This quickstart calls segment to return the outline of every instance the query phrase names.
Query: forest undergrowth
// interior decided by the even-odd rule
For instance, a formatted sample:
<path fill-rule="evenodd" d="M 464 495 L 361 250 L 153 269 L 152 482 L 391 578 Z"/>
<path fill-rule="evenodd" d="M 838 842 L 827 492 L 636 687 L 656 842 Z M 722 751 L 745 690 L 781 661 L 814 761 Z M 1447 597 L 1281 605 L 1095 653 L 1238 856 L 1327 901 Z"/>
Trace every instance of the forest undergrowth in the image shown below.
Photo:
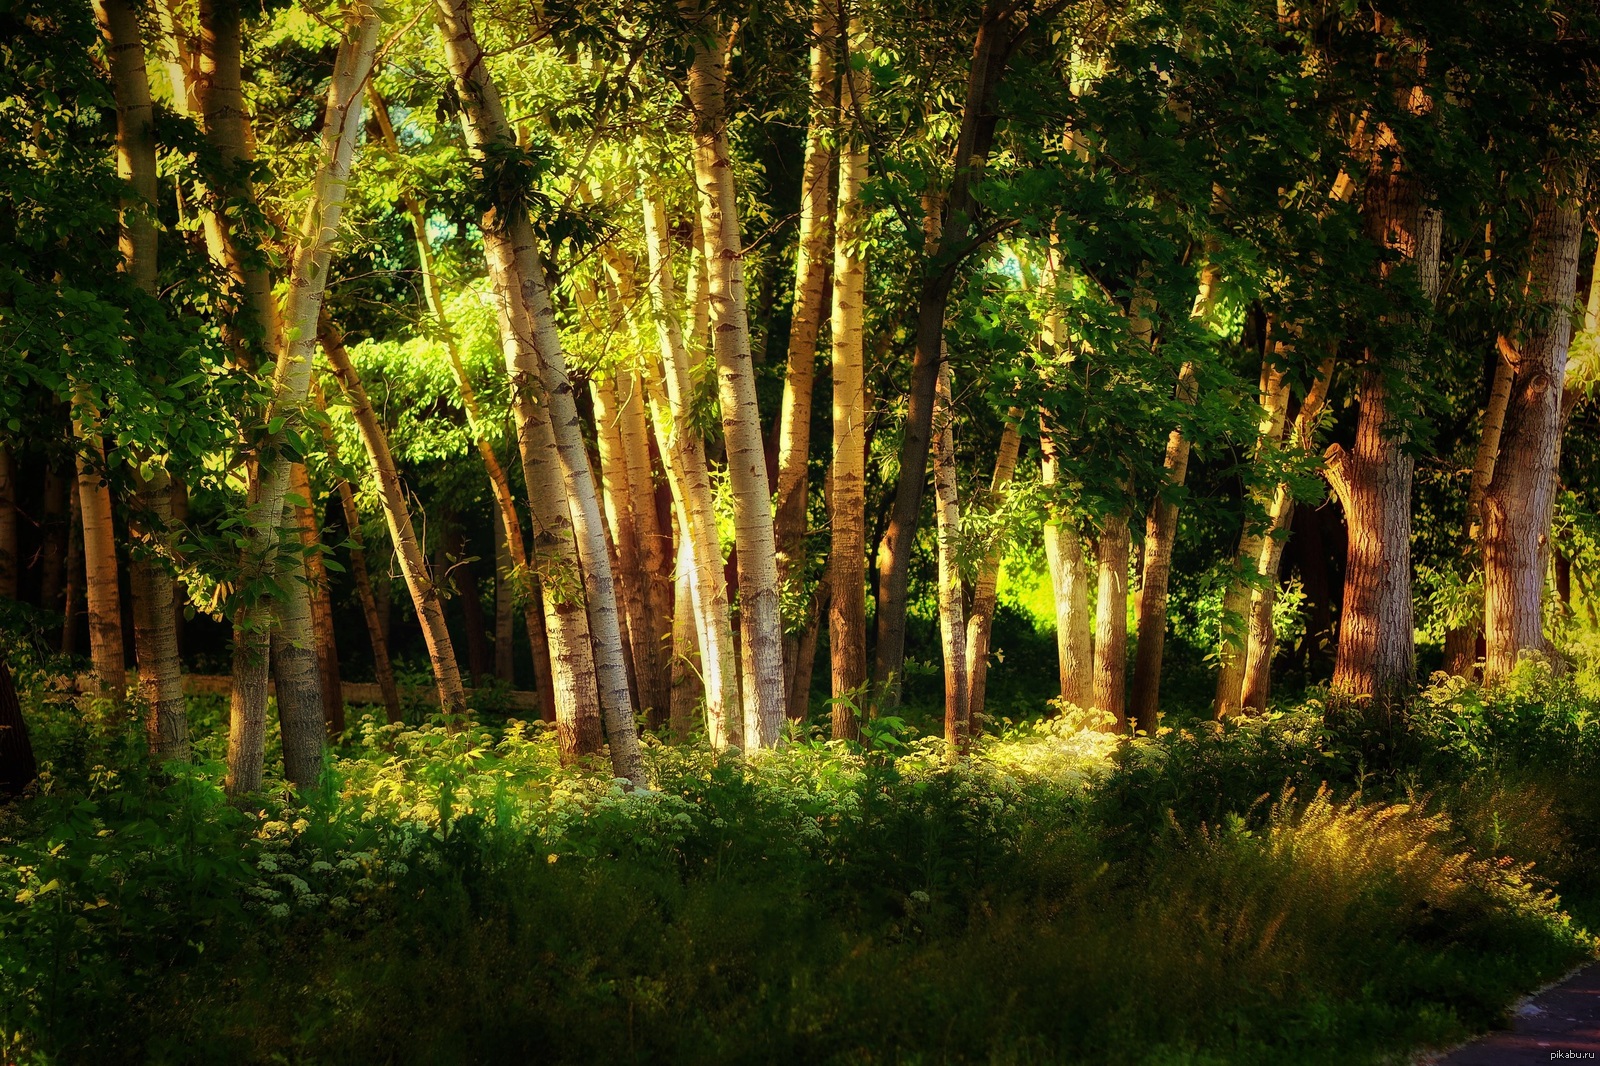
<path fill-rule="evenodd" d="M 246 807 L 228 803 L 220 788 L 224 706 L 195 701 L 196 762 L 151 769 L 131 709 L 61 692 L 43 671 L 19 678 L 43 771 L 32 795 L 0 811 L 0 1044 L 5 1062 L 480 1062 L 513 1061 L 1335 1063 L 1402 1061 L 1416 1047 L 1448 1045 L 1496 1022 L 1515 997 L 1594 953 L 1591 924 L 1600 919 L 1600 705 L 1532 663 L 1493 693 L 1453 680 L 1423 690 L 1405 717 L 1387 720 L 1309 699 L 1291 709 L 1222 727 L 1196 722 L 1131 742 L 1098 731 L 1081 711 L 991 731 L 966 763 L 946 765 L 941 742 L 884 719 L 856 746 L 800 730 L 786 748 L 745 763 L 696 746 L 646 746 L 652 789 L 626 792 L 599 768 L 561 768 L 546 728 L 510 720 L 458 732 L 360 719 L 331 760 L 324 789 L 297 802 L 282 785 Z"/>

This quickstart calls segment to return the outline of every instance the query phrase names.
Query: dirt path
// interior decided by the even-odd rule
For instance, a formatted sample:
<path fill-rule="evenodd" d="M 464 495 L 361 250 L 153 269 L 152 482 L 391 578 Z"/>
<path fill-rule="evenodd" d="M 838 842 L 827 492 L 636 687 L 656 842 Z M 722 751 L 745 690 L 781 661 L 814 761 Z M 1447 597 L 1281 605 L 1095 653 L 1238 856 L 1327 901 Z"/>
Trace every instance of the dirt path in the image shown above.
<path fill-rule="evenodd" d="M 1433 1066 L 1522 1066 L 1537 1063 L 1600 1062 L 1600 962 L 1590 965 L 1559 984 L 1530 998 L 1516 1009 L 1512 1030 L 1492 1033 L 1433 1061 Z"/>

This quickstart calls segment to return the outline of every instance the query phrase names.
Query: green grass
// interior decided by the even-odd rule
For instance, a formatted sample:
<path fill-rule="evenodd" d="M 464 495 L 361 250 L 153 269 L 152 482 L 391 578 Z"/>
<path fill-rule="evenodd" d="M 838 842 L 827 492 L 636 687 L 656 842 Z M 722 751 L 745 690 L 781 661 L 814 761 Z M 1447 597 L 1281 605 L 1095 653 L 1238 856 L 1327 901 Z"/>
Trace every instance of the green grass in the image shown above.
<path fill-rule="evenodd" d="M 1531 673 L 1493 696 L 1454 686 L 1427 691 L 1403 727 L 1316 705 L 1222 731 L 1202 727 L 1126 744 L 1057 719 L 990 737 L 969 765 L 945 767 L 935 742 L 885 733 L 870 751 L 806 740 L 749 765 L 693 749 L 649 748 L 655 790 L 627 795 L 597 771 L 559 769 L 548 733 L 513 723 L 464 735 L 365 724 L 331 764 L 328 788 L 295 807 L 282 792 L 240 810 L 219 794 L 217 704 L 196 707 L 204 735 L 197 766 L 147 769 L 125 713 L 28 690 L 26 707 L 49 771 L 39 793 L 0 815 L 0 1056 L 25 1062 L 874 1062 L 1341 1063 L 1400 1061 L 1416 1046 L 1448 1044 L 1494 1023 L 1513 998 L 1593 953 L 1593 941 L 1571 914 L 1599 918 L 1600 810 L 1589 794 L 1600 759 L 1600 718 L 1570 683 Z"/>

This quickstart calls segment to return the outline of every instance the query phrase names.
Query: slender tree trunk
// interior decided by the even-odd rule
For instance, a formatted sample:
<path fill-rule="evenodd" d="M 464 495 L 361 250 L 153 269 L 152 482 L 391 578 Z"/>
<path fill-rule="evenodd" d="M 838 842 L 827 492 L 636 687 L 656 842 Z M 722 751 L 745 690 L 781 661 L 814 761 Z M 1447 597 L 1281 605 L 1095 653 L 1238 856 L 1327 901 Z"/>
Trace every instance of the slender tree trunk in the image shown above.
<path fill-rule="evenodd" d="M 130 589 L 133 600 L 134 643 L 140 690 L 146 709 L 145 726 L 150 752 L 159 761 L 187 758 L 189 751 L 187 706 L 183 688 L 174 609 L 174 581 L 160 556 L 171 521 L 171 494 L 164 490 L 165 473 L 159 472 L 140 486 L 138 513 L 130 519 L 130 533 L 137 546 L 130 567 Z"/>
<path fill-rule="evenodd" d="M 495 575 L 494 677 L 501 683 L 514 686 L 514 623 L 515 607 L 514 572 L 516 568 L 507 538 L 505 522 L 498 507 L 491 510 L 494 528 L 495 544 Z"/>
<path fill-rule="evenodd" d="M 1088 593 L 1090 579 L 1083 551 L 1081 532 L 1076 520 L 1058 509 L 1045 523 L 1044 536 L 1047 564 L 1051 580 L 1057 635 L 1060 698 L 1064 704 L 1087 709 L 1093 703 L 1094 679 L 1094 645 Z M 1047 427 L 1041 427 L 1041 480 L 1046 487 L 1058 484 L 1059 474 L 1056 451 Z"/>
<path fill-rule="evenodd" d="M 81 493 L 81 483 L 75 475 L 69 486 L 69 516 L 65 563 L 65 579 L 61 654 L 69 656 L 76 654 L 78 645 L 78 619 L 80 614 L 86 581 L 86 554 L 84 550 Z"/>
<path fill-rule="evenodd" d="M 962 580 L 957 558 L 960 535 L 960 520 L 952 403 L 952 375 L 947 361 L 941 368 L 936 395 L 934 471 L 938 549 L 938 605 L 944 666 L 945 694 L 945 738 L 953 756 L 964 752 L 968 745 L 970 722 L 969 718 L 966 637 Z"/>
<path fill-rule="evenodd" d="M 829 620 L 833 707 L 833 736 L 837 739 L 859 739 L 858 713 L 866 710 L 867 656 L 863 570 L 866 549 L 865 498 L 866 424 L 864 317 L 865 291 L 865 209 L 860 197 L 867 174 L 867 140 L 860 118 L 866 102 L 867 75 L 855 69 L 854 57 L 866 44 L 857 21 L 852 27 L 844 86 L 844 107 L 833 271 L 832 342 L 832 394 L 833 454 L 829 477 L 829 507 L 831 538 L 828 581 L 830 588 Z"/>
<path fill-rule="evenodd" d="M 1003 539 L 997 536 L 993 540 L 981 563 L 973 593 L 972 606 L 967 622 L 966 647 L 969 724 L 974 734 L 981 729 L 986 697 L 986 684 L 992 624 L 997 600 L 998 579 L 1003 555 Z M 1004 493 L 1013 476 L 1020 448 L 1020 410 L 1014 408 L 1008 413 L 988 491 L 982 503 L 990 512 L 1000 507 Z"/>
<path fill-rule="evenodd" d="M 552 660 L 559 674 L 556 687 L 558 718 L 564 703 L 575 717 L 588 708 L 573 696 L 592 679 L 599 697 L 586 706 L 599 706 L 615 776 L 643 784 L 644 775 L 627 676 L 613 575 L 607 551 L 598 498 L 532 225 L 523 208 L 496 204 L 487 209 L 482 224 L 491 280 L 496 292 L 526 480 L 539 536 L 536 546 L 560 561 L 577 580 L 570 590 L 545 587 L 547 599 L 559 607 L 586 600 L 588 629 L 593 638 L 591 667 L 581 659 L 582 638 L 571 612 L 557 610 L 549 617 Z M 465 110 L 468 144 L 479 159 L 516 143 L 473 27 L 469 0 L 435 0 L 447 60 Z"/>
<path fill-rule="evenodd" d="M 369 637 L 374 661 L 374 674 L 383 696 L 387 721 L 394 723 L 403 721 L 403 710 L 388 651 L 387 628 L 382 618 L 369 573 L 361 530 L 361 519 L 350 484 L 341 476 L 336 487 L 345 523 L 351 568 Z M 327 422 L 319 420 L 319 426 L 328 458 L 335 468 L 341 466 L 335 439 Z M 326 403 L 320 381 L 313 384 L 313 398 L 319 411 L 326 415 Z"/>
<path fill-rule="evenodd" d="M 697 23 L 693 37 L 694 58 L 689 73 L 689 98 L 694 117 L 694 155 L 700 214 L 708 249 L 708 274 L 713 350 L 716 358 L 729 481 L 733 501 L 739 589 L 740 646 L 745 748 L 748 752 L 777 745 L 785 721 L 783 653 L 775 534 L 748 330 L 742 246 L 724 96 L 727 65 L 727 34 L 719 28 L 706 40 L 707 19 L 696 0 L 687 0 L 686 8 Z"/>
<path fill-rule="evenodd" d="M 439 596 L 411 521 L 409 508 L 385 434 L 335 326 L 324 317 L 321 341 L 332 369 L 348 399 L 370 461 L 393 544 L 422 629 L 439 694 L 441 708 L 453 729 L 462 726 L 468 709 L 461 676 Z"/>
<path fill-rule="evenodd" d="M 1486 683 L 1502 679 L 1513 670 L 1522 652 L 1548 653 L 1549 647 L 1543 624 L 1544 590 L 1562 423 L 1562 401 L 1583 230 L 1581 201 L 1553 184 L 1539 199 L 1532 237 L 1532 262 L 1526 289 L 1540 310 L 1512 350 L 1512 381 L 1498 456 L 1483 502 L 1485 595 Z"/>
<path fill-rule="evenodd" d="M 76 497 L 71 479 L 64 475 L 55 462 L 49 462 L 44 471 L 43 519 L 39 560 L 40 574 L 40 605 L 48 612 L 62 609 L 67 550 L 67 543 L 70 537 L 68 512 L 72 506 L 71 499 Z"/>
<path fill-rule="evenodd" d="M 97 408 L 81 389 L 77 424 L 81 447 L 78 481 L 85 569 L 85 587 L 92 662 L 101 690 L 119 700 L 125 695 L 126 681 L 122 622 L 111 496 L 103 470 L 105 462 Z"/>
<path fill-rule="evenodd" d="M 18 592 L 18 575 L 19 567 L 18 552 L 16 495 L 12 451 L 9 443 L 0 443 L 0 597 L 16 599 Z"/>
<path fill-rule="evenodd" d="M 680 535 L 674 589 L 672 683 L 669 719 L 669 733 L 673 740 L 681 742 L 689 737 L 695 726 L 699 703 L 704 695 L 699 662 L 699 644 L 695 622 L 695 597 L 691 585 L 694 578 L 695 566 L 691 545 L 687 538 Z"/>
<path fill-rule="evenodd" d="M 277 618 L 270 637 L 271 662 L 280 726 L 285 776 L 300 791 L 314 787 L 320 779 L 325 732 L 320 670 L 317 650 L 311 642 L 314 631 L 306 568 L 302 558 L 291 558 L 284 567 L 288 592 L 275 601 Z M 285 522 L 293 522 L 292 516 L 286 516 Z"/>
<path fill-rule="evenodd" d="M 1125 511 L 1107 518 L 1097 542 L 1098 582 L 1092 704 L 1094 709 L 1113 715 L 1116 732 L 1124 732 L 1127 727 L 1126 703 L 1127 639 L 1127 580 L 1130 546 L 1128 520 Z"/>
<path fill-rule="evenodd" d="M 1485 408 L 1479 442 L 1470 478 L 1466 506 L 1467 550 L 1468 558 L 1483 551 L 1483 501 L 1494 472 L 1514 375 L 1512 356 L 1518 354 L 1503 335 L 1498 339 L 1494 372 Z M 1482 605 L 1478 604 L 1472 619 L 1447 631 L 1445 639 L 1445 669 L 1454 676 L 1466 677 L 1472 674 L 1477 658 L 1477 646 L 1482 633 Z"/>
<path fill-rule="evenodd" d="M 355 145 L 361 131 L 362 89 L 375 61 L 380 20 L 376 4 L 363 8 L 358 21 L 346 25 L 328 95 L 318 168 L 301 230 L 285 313 L 285 340 L 276 365 L 268 425 L 279 427 L 264 434 L 258 450 L 261 457 L 256 483 L 252 486 L 241 582 L 248 585 L 273 575 L 278 567 L 276 544 L 282 520 L 292 458 L 284 445 L 291 422 L 296 423 L 309 391 L 318 320 L 334 241 L 337 236 Z M 265 727 L 268 625 L 262 606 L 272 607 L 270 596 L 259 605 L 241 606 L 234 613 L 233 687 L 226 787 L 231 796 L 252 792 L 260 787 Z M 308 631 L 282 633 L 283 642 L 298 647 L 309 643 Z M 279 611 L 279 619 L 300 620 L 300 611 Z"/>
<path fill-rule="evenodd" d="M 1410 372 L 1413 360 L 1404 350 L 1388 354 L 1368 353 L 1359 393 L 1360 409 L 1354 449 L 1348 452 L 1336 444 L 1326 452 L 1327 475 L 1344 508 L 1349 534 L 1345 589 L 1333 689 L 1343 695 L 1371 697 L 1384 704 L 1401 693 L 1414 679 L 1414 639 L 1410 549 L 1413 458 L 1408 449 L 1400 413 L 1391 409 L 1390 383 Z M 1441 217 L 1424 203 L 1420 186 L 1395 165 L 1390 171 L 1369 178 L 1366 207 L 1369 230 L 1378 242 L 1401 253 L 1416 270 L 1429 300 L 1438 293 Z"/>
<path fill-rule="evenodd" d="M 304 555 L 312 635 L 317 658 L 324 729 L 330 738 L 337 738 L 345 730 L 345 712 L 339 659 L 332 610 L 328 572 L 323 559 L 321 533 L 314 504 L 315 498 L 305 465 L 297 462 L 291 472 L 291 491 L 306 502 L 293 504 L 294 517 Z"/>
<path fill-rule="evenodd" d="M 734 645 L 714 507 L 702 441 L 693 419 L 694 392 L 688 357 L 678 323 L 671 255 L 664 211 L 658 199 L 644 197 L 644 223 L 650 262 L 650 282 L 664 374 L 658 376 L 649 365 L 645 366 L 656 434 L 669 461 L 670 478 L 678 504 L 680 540 L 688 543 L 692 561 L 689 584 L 699 636 L 700 662 L 706 698 L 707 731 L 712 745 L 718 749 L 742 744 L 743 721 L 741 717 Z"/>
<path fill-rule="evenodd" d="M 780 584 L 804 574 L 807 525 L 811 415 L 818 335 L 827 298 L 826 287 L 832 238 L 831 193 L 834 156 L 830 135 L 837 121 L 834 57 L 839 37 L 837 0 L 814 0 L 810 60 L 810 113 L 801 178 L 800 218 L 795 269 L 795 288 L 777 448 L 777 504 L 774 522 Z M 785 673 L 793 695 L 805 629 L 800 636 L 784 636 Z M 797 717 L 791 705 L 788 717 Z"/>
<path fill-rule="evenodd" d="M 1254 581 L 1270 521 L 1263 522 L 1258 513 L 1270 506 L 1261 485 L 1248 490 L 1244 521 L 1233 566 L 1224 595 L 1219 670 L 1213 709 L 1217 719 L 1240 712 L 1249 636 L 1249 622 Z M 1270 336 L 1261 366 L 1259 395 L 1260 415 L 1252 465 L 1259 469 L 1280 446 L 1289 400 L 1289 380 L 1275 361 Z"/>
<path fill-rule="evenodd" d="M 634 524 L 633 493 L 620 432 L 620 412 L 616 375 L 595 373 L 590 379 L 605 514 L 616 553 L 618 599 L 626 626 L 636 697 L 641 708 L 648 711 L 659 706 L 646 701 L 643 684 L 652 683 L 656 671 L 655 644 L 648 634 L 654 629 L 647 620 L 644 585 L 647 579 L 639 557 L 639 536 Z"/>
<path fill-rule="evenodd" d="M 1283 554 L 1290 531 L 1295 505 L 1292 486 L 1281 481 L 1276 488 L 1258 558 L 1258 582 L 1250 598 L 1246 654 L 1244 659 L 1240 706 L 1247 714 L 1265 711 L 1270 689 L 1270 670 L 1276 642 L 1273 619 Z M 1324 360 L 1297 414 L 1291 434 L 1291 442 L 1308 455 L 1312 450 L 1316 427 L 1325 403 L 1335 365 L 1331 356 Z"/>
<path fill-rule="evenodd" d="M 670 708 L 670 671 L 669 662 L 673 597 L 669 561 L 671 557 L 670 531 L 662 528 L 657 503 L 655 474 L 651 459 L 648 405 L 643 377 L 633 369 L 624 369 L 619 375 L 620 441 L 627 469 L 631 512 L 644 613 L 638 639 L 645 647 L 639 657 L 640 706 L 650 709 L 652 724 L 659 726 Z"/>
<path fill-rule="evenodd" d="M 880 549 L 873 679 L 877 697 L 886 708 L 898 705 L 903 668 L 911 557 L 926 485 L 937 375 L 943 346 L 946 308 L 957 267 L 975 249 L 968 246 L 976 207 L 971 186 L 985 165 L 995 132 L 994 98 L 1015 40 L 1009 24 L 1014 5 L 1003 0 L 986 0 L 977 32 L 955 150 L 951 182 L 933 231 L 942 236 L 926 248 L 920 281 L 907 413 L 899 459 L 899 470 L 891 516 Z"/>

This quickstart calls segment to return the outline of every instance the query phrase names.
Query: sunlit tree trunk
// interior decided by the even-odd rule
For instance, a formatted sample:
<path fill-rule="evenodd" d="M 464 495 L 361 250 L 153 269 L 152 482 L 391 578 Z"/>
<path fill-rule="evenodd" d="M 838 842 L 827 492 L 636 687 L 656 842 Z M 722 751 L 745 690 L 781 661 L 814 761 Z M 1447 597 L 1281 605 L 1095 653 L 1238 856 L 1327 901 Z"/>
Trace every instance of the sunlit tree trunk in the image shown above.
<path fill-rule="evenodd" d="M 531 222 L 520 204 L 493 204 L 481 222 L 491 281 L 495 288 L 530 503 L 539 530 L 536 547 L 564 563 L 562 580 L 575 579 L 571 588 L 555 588 L 546 580 L 547 608 L 586 604 L 588 629 L 592 637 L 592 666 L 582 660 L 581 638 L 570 610 L 547 613 L 559 719 L 564 704 L 573 716 L 587 709 L 576 696 L 578 686 L 593 684 L 604 727 L 615 775 L 637 783 L 644 781 L 613 578 L 596 489 Z M 475 157 L 490 158 L 516 142 L 474 30 L 468 0 L 437 0 L 435 7 L 447 60 L 464 107 L 468 143 Z"/>
<path fill-rule="evenodd" d="M 273 576 L 278 566 L 276 543 L 283 519 L 292 458 L 285 447 L 286 434 L 307 399 L 317 338 L 317 326 L 334 241 L 337 237 L 355 145 L 361 131 L 362 89 L 375 60 L 380 19 L 376 5 L 363 8 L 357 20 L 345 26 L 327 99 L 319 162 L 299 238 L 284 317 L 285 333 L 274 376 L 267 431 L 259 441 L 260 471 L 252 488 L 241 579 L 246 585 Z M 233 693 L 231 698 L 227 788 L 232 795 L 255 791 L 261 783 L 266 693 L 266 654 L 268 641 L 267 598 L 253 605 L 241 605 L 234 613 Z M 282 633 L 282 638 L 294 647 L 310 643 L 309 631 Z M 299 619 L 300 612 L 280 612 L 280 618 Z"/>
<path fill-rule="evenodd" d="M 831 193 L 834 158 L 830 135 L 837 118 L 834 54 L 838 44 L 837 0 L 816 0 L 813 8 L 810 62 L 810 116 L 801 175 L 801 198 L 794 295 L 785 380 L 779 424 L 775 527 L 780 582 L 792 581 L 804 571 L 812 399 L 818 336 L 827 299 L 826 284 L 832 233 Z M 792 695 L 804 636 L 786 636 L 784 645 L 786 674 Z"/>
<path fill-rule="evenodd" d="M 1075 707 L 1088 708 L 1093 701 L 1094 669 L 1093 621 L 1089 608 L 1089 574 L 1083 550 L 1081 530 L 1076 520 L 1062 511 L 1054 511 L 1044 524 L 1044 541 L 1052 591 L 1057 634 L 1059 687 L 1061 701 Z M 1059 482 L 1059 460 L 1047 427 L 1041 431 L 1041 480 L 1046 487 Z"/>
<path fill-rule="evenodd" d="M 866 134 L 860 118 L 866 103 L 867 75 L 854 64 L 865 43 L 857 21 L 852 27 L 844 84 L 838 200 L 834 249 L 831 337 L 833 454 L 829 477 L 830 556 L 829 561 L 829 620 L 833 707 L 832 735 L 837 739 L 858 739 L 860 727 L 857 711 L 865 711 L 868 674 L 866 640 L 864 567 L 866 546 L 865 501 L 866 422 L 864 318 L 865 290 L 865 208 L 860 198 L 868 164 Z"/>
<path fill-rule="evenodd" d="M 1523 651 L 1548 652 L 1543 622 L 1544 592 L 1562 422 L 1562 396 L 1570 341 L 1583 225 L 1582 202 L 1553 182 L 1539 198 L 1532 236 L 1532 261 L 1526 289 L 1540 310 L 1511 348 L 1513 376 L 1498 456 L 1483 502 L 1485 597 L 1485 681 L 1493 682 L 1511 673 Z"/>
<path fill-rule="evenodd" d="M 645 232 L 650 264 L 650 287 L 661 353 L 661 374 L 647 364 L 644 368 L 657 438 L 668 461 L 680 522 L 680 540 L 688 543 L 692 564 L 688 583 L 699 635 L 700 666 L 704 682 L 708 736 L 716 749 L 741 746 L 743 734 L 734 646 L 713 497 L 706 467 L 704 444 L 693 421 L 693 392 L 688 355 L 680 330 L 665 213 L 659 201 L 647 195 L 643 199 Z"/>
<path fill-rule="evenodd" d="M 681 742 L 694 731 L 699 703 L 704 695 L 700 668 L 699 643 L 695 621 L 695 598 L 691 586 L 696 569 L 689 539 L 683 535 L 680 523 L 680 530 L 674 591 L 669 731 L 673 740 Z"/>
<path fill-rule="evenodd" d="M 1270 689 L 1270 669 L 1276 642 L 1273 620 L 1282 560 L 1295 508 L 1295 500 L 1289 483 L 1280 482 L 1276 487 L 1258 557 L 1257 584 L 1250 597 L 1246 652 L 1241 685 L 1240 706 L 1247 714 L 1265 711 Z M 1290 442 L 1307 455 L 1312 451 L 1316 427 L 1324 406 L 1335 366 L 1333 358 L 1328 356 L 1321 365 L 1316 378 L 1302 401 L 1290 434 Z M 1280 360 L 1284 345 L 1279 344 Z"/>
<path fill-rule="evenodd" d="M 633 494 L 620 431 L 620 406 L 615 372 L 592 374 L 590 378 L 603 497 L 607 521 L 616 554 L 618 600 L 626 626 L 638 701 L 642 710 L 658 706 L 646 701 L 642 686 L 652 680 L 655 672 L 654 645 L 648 634 L 652 628 L 647 621 L 644 583 L 646 579 L 639 557 L 639 537 L 634 523 Z"/>
<path fill-rule="evenodd" d="M 996 536 L 982 560 L 974 587 L 971 610 L 967 620 L 966 651 L 967 658 L 968 714 L 971 729 L 975 732 L 982 726 L 980 718 L 984 711 L 991 630 L 997 599 L 998 580 L 1003 554 L 1003 538 Z M 1020 448 L 1020 410 L 1014 408 L 1009 411 L 1002 434 L 991 480 L 983 505 L 991 511 L 998 509 L 1014 472 Z"/>
<path fill-rule="evenodd" d="M 320 778 L 325 731 L 320 672 L 305 562 L 302 557 L 293 557 L 280 567 L 288 592 L 275 600 L 276 622 L 270 634 L 271 663 L 280 727 L 285 777 L 300 790 L 313 787 Z M 292 514 L 285 516 L 286 524 L 294 521 Z M 286 502 L 286 511 L 293 511 L 293 504 Z"/>
<path fill-rule="evenodd" d="M 1126 729 L 1127 612 L 1128 600 L 1127 588 L 1130 541 L 1127 514 L 1121 511 L 1106 518 L 1097 543 L 1098 585 L 1097 593 L 1092 705 L 1094 709 L 1110 714 L 1115 718 L 1115 729 L 1120 732 Z"/>
<path fill-rule="evenodd" d="M 873 679 L 877 697 L 886 708 L 898 705 L 904 658 L 911 558 L 926 485 L 938 369 L 942 353 L 948 299 L 976 211 L 972 187 L 984 168 L 995 133 L 994 99 L 1014 40 L 1010 20 L 1016 6 L 1004 0 L 986 0 L 979 22 L 955 147 L 951 179 L 933 230 L 941 238 L 927 247 L 918 288 L 913 360 L 893 507 L 880 549 Z"/>
<path fill-rule="evenodd" d="M 1335 444 L 1325 455 L 1327 476 L 1345 511 L 1349 538 L 1343 607 L 1333 685 L 1335 692 L 1387 702 L 1412 683 L 1414 676 L 1414 637 L 1410 555 L 1413 458 L 1408 449 L 1402 413 L 1391 408 L 1391 382 L 1410 372 L 1413 363 L 1409 353 L 1367 353 L 1358 393 L 1360 409 L 1354 447 L 1350 452 Z M 1438 292 L 1441 221 L 1438 212 L 1426 206 L 1418 183 L 1395 165 L 1390 171 L 1369 177 L 1365 206 L 1370 234 L 1385 247 L 1398 251 L 1416 272 L 1429 300 Z"/>
<path fill-rule="evenodd" d="M 324 318 L 322 337 L 323 349 L 348 400 L 369 459 L 400 568 L 410 592 L 423 633 L 442 708 L 448 722 L 458 729 L 464 722 L 467 708 L 463 684 L 438 592 L 427 566 L 426 558 L 414 530 L 409 508 L 384 431 L 335 326 Z"/>
<path fill-rule="evenodd" d="M 686 0 L 685 11 L 695 22 L 691 36 L 694 56 L 689 75 L 689 99 L 694 118 L 694 161 L 701 221 L 709 254 L 707 263 L 713 351 L 716 359 L 730 490 L 733 497 L 739 592 L 740 649 L 745 750 L 776 746 L 784 724 L 785 685 L 775 534 L 748 330 L 742 244 L 724 97 L 727 66 L 727 33 L 700 10 L 697 0 Z"/>
<path fill-rule="evenodd" d="M 938 606 L 944 667 L 945 695 L 945 739 L 953 754 L 966 750 L 969 734 L 968 687 L 963 585 L 957 557 L 961 533 L 952 402 L 952 375 L 947 361 L 941 368 L 936 394 L 934 467 L 935 503 L 938 544 Z"/>
<path fill-rule="evenodd" d="M 1252 576 L 1257 569 L 1271 518 L 1264 522 L 1256 512 L 1269 506 L 1263 485 L 1250 489 L 1245 517 L 1232 570 L 1224 593 L 1221 629 L 1220 664 L 1214 700 L 1214 713 L 1218 718 L 1239 713 L 1248 647 L 1249 620 L 1254 582 Z M 1268 459 L 1280 445 L 1289 401 L 1289 380 L 1274 358 L 1270 337 L 1260 371 L 1259 402 L 1260 408 L 1253 462 L 1258 466 Z"/>

